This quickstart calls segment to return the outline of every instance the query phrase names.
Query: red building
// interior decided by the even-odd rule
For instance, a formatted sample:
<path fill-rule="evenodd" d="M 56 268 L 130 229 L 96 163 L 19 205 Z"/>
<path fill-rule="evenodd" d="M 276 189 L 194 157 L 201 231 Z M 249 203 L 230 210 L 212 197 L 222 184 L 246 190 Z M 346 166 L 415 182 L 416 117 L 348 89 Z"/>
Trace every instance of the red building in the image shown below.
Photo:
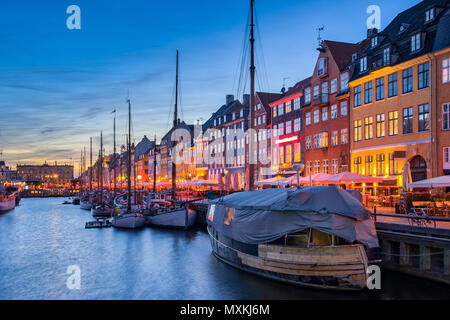
<path fill-rule="evenodd" d="M 304 103 L 302 107 L 303 121 L 303 143 L 305 170 L 305 175 L 320 173 L 334 174 L 349 170 L 350 153 L 349 134 L 349 117 L 350 109 L 348 83 L 350 75 L 348 67 L 357 52 L 367 45 L 367 41 L 355 44 L 331 41 L 325 40 L 318 49 L 320 53 L 310 82 L 310 86 L 305 88 Z"/>
<path fill-rule="evenodd" d="M 271 132 L 272 134 L 272 167 L 274 175 L 279 174 L 287 174 L 291 173 L 293 164 L 302 162 L 302 149 L 301 145 L 302 137 L 302 112 L 301 107 L 304 102 L 303 96 L 305 88 L 309 87 L 311 78 L 307 78 L 299 82 L 285 93 L 278 99 L 270 104 L 272 116 Z"/>

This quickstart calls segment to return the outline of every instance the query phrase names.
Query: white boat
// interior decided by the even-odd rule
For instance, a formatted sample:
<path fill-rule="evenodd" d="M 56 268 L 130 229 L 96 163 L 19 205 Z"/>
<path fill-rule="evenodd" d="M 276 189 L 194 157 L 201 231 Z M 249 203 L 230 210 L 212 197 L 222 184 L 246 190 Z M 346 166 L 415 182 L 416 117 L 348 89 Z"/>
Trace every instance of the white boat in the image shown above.
<path fill-rule="evenodd" d="M 144 215 L 138 212 L 125 212 L 119 214 L 113 218 L 112 223 L 111 221 L 112 226 L 119 228 L 134 229 L 144 227 L 146 221 Z"/>
<path fill-rule="evenodd" d="M 186 207 L 180 207 L 182 208 L 169 209 L 165 209 L 157 210 L 154 214 L 147 216 L 147 220 L 151 226 L 164 228 L 179 229 L 188 229 L 194 226 L 196 219 L 197 215 L 196 211 Z"/>
<path fill-rule="evenodd" d="M 92 208 L 92 204 L 90 200 L 89 201 L 89 197 L 85 198 L 83 198 L 80 202 L 80 208 L 84 210 L 91 210 Z"/>

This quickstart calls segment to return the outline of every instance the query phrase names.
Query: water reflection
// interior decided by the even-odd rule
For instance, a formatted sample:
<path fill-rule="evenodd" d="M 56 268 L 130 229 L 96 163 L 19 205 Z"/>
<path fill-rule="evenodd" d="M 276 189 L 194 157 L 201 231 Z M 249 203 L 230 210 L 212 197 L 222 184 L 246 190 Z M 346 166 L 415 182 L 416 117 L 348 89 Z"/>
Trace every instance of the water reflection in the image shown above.
<path fill-rule="evenodd" d="M 382 270 L 382 291 L 345 292 L 325 291 L 297 287 L 258 277 L 233 268 L 219 261 L 212 255 L 207 233 L 201 230 L 185 232 L 146 228 L 135 231 L 112 229 L 84 229 L 84 223 L 91 219 L 90 212 L 80 210 L 79 206 L 61 205 L 64 199 L 24 199 L 16 210 L 0 217 L 0 299 L 422 299 L 432 299 L 449 298 L 448 286 Z M 66 286 L 67 275 L 66 270 L 69 265 L 78 265 L 81 269 L 81 290 L 69 290 Z"/>

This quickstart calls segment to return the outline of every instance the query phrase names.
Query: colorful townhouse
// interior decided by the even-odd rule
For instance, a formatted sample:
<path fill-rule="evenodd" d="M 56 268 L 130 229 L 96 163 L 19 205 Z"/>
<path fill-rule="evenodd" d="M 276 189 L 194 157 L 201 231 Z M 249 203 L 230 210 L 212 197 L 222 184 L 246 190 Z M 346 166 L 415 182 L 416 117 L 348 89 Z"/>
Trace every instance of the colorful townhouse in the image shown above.
<path fill-rule="evenodd" d="M 350 139 L 352 172 L 383 178 L 398 187 L 402 186 L 402 174 L 405 163 L 409 163 L 413 181 L 429 178 L 438 174 L 440 160 L 445 156 L 434 148 L 444 150 L 444 144 L 450 145 L 444 123 L 439 124 L 445 117 L 443 112 L 440 118 L 437 110 L 445 111 L 445 104 L 448 99 L 448 87 L 445 87 L 445 57 L 448 57 L 449 35 L 448 13 L 449 1 L 429 0 L 420 3 L 401 13 L 380 33 L 375 29 L 369 31 L 370 44 L 368 48 L 359 52 L 351 67 L 352 71 L 350 84 L 351 92 L 351 109 L 350 114 L 351 132 Z M 439 103 L 433 98 L 440 92 Z M 440 23 L 440 19 L 445 16 L 446 23 Z M 442 81 L 435 80 L 440 73 Z"/>

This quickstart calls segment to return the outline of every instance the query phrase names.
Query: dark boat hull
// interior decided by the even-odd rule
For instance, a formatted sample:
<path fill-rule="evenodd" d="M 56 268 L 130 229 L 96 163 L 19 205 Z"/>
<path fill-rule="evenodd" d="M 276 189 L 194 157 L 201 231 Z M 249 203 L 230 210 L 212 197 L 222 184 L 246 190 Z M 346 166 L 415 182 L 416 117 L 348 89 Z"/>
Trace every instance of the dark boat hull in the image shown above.
<path fill-rule="evenodd" d="M 361 290 L 366 287 L 367 275 L 366 276 L 367 264 L 363 245 L 354 245 L 319 248 L 290 248 L 281 246 L 255 245 L 240 243 L 218 234 L 212 227 L 208 225 L 208 231 L 214 255 L 220 260 L 234 267 L 267 278 L 297 285 L 323 289 L 346 290 Z"/>

